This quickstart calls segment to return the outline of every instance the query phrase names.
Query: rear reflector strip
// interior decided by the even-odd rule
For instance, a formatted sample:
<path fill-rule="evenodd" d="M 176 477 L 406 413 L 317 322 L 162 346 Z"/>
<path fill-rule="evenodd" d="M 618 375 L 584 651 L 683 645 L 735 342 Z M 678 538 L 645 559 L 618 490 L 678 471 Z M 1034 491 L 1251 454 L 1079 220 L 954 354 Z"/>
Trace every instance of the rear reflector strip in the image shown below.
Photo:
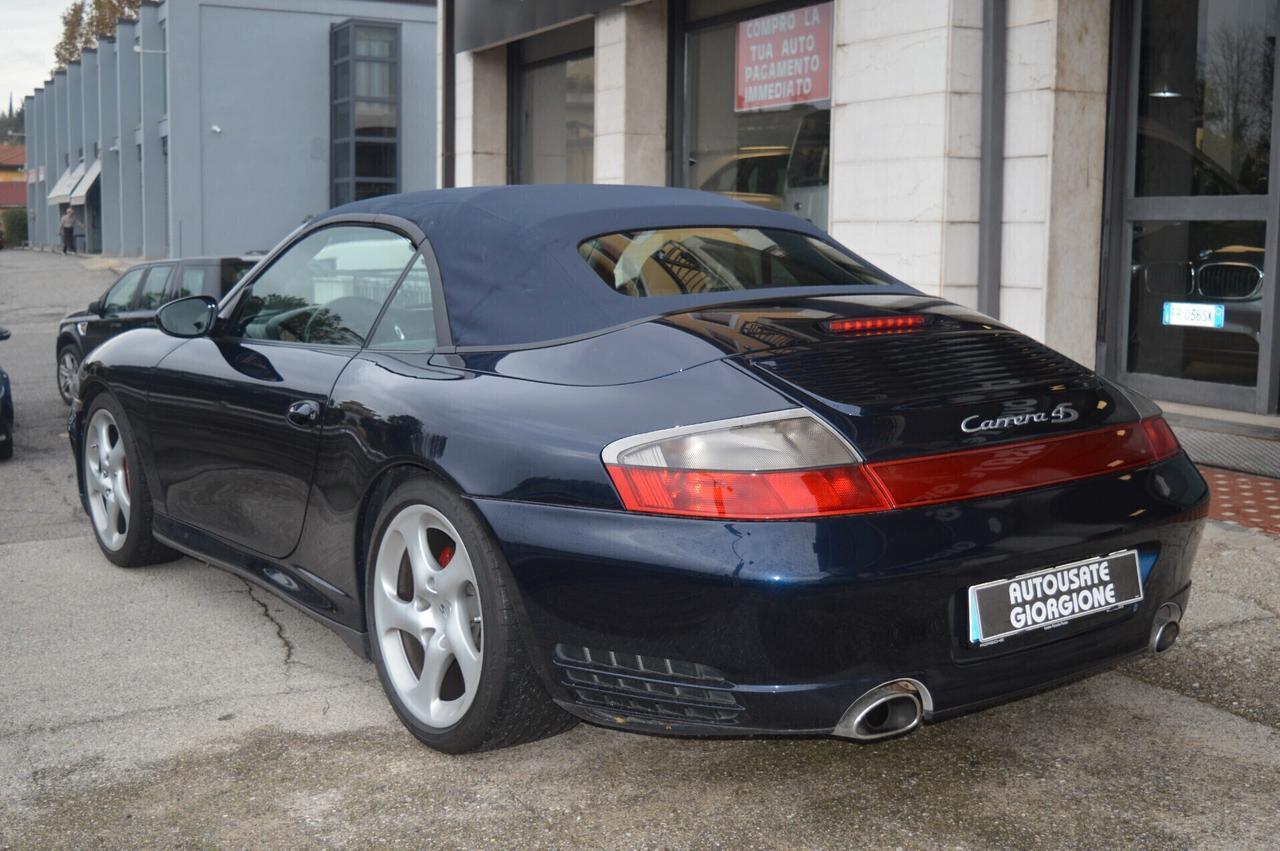
<path fill-rule="evenodd" d="M 750 520 L 768 520 L 858 514 L 924 506 L 1006 494 L 1134 469 L 1167 459 L 1181 451 L 1175 436 L 1162 418 L 1156 417 L 1138 423 L 1059 436 L 899 460 L 809 469 L 754 472 L 692 470 L 610 464 L 606 467 L 626 510 L 653 514 Z"/>
<path fill-rule="evenodd" d="M 1178 442 L 1164 420 L 1158 417 L 1130 425 L 936 455 L 870 464 L 871 475 L 880 480 L 896 508 L 908 508 L 1016 492 L 1145 466 L 1165 459 L 1179 452 Z"/>

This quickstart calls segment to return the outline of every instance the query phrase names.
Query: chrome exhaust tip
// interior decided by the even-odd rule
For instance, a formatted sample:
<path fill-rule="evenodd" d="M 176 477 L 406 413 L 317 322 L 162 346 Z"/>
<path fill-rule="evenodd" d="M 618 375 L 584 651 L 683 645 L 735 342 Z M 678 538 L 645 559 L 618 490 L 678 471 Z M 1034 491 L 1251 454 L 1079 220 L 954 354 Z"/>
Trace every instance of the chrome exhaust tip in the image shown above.
<path fill-rule="evenodd" d="M 1166 652 L 1174 646 L 1180 633 L 1180 620 L 1182 616 L 1182 609 L 1175 603 L 1166 603 L 1158 609 L 1153 622 L 1150 644 L 1151 650 L 1158 654 Z"/>
<path fill-rule="evenodd" d="M 861 741 L 875 741 L 901 735 L 913 730 L 921 724 L 925 712 L 932 704 L 925 686 L 914 680 L 902 679 L 888 682 L 869 690 L 851 705 L 833 731 L 834 736 Z"/>

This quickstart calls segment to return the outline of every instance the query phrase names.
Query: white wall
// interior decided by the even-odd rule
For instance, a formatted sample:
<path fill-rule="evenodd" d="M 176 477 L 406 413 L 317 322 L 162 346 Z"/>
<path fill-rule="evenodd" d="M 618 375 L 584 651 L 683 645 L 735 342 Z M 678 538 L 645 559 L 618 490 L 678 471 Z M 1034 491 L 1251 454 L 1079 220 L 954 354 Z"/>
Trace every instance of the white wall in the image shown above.
<path fill-rule="evenodd" d="M 831 231 L 837 238 L 893 274 L 927 292 L 972 305 L 976 303 L 981 93 L 981 3 L 977 0 L 837 0 L 832 139 Z"/>

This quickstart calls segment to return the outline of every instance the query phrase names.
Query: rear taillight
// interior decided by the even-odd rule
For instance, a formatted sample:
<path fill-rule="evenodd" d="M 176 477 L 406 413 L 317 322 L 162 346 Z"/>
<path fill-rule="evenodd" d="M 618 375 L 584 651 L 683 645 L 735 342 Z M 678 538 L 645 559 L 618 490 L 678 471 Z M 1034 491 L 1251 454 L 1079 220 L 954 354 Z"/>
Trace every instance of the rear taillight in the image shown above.
<path fill-rule="evenodd" d="M 604 452 L 605 465 L 626 509 L 637 512 L 732 519 L 784 519 L 887 510 L 888 502 L 851 449 L 824 424 L 806 412 L 793 410 L 644 435 L 611 444 Z"/>
<path fill-rule="evenodd" d="M 949 453 L 863 464 L 855 452 L 826 425 L 807 412 L 794 410 L 676 429 L 630 438 L 611 444 L 604 452 L 605 465 L 626 510 L 645 513 L 746 520 L 789 519 L 863 513 L 924 506 L 1009 493 L 1145 466 L 1174 456 L 1181 448 L 1167 423 L 1160 416 L 1132 424 Z"/>

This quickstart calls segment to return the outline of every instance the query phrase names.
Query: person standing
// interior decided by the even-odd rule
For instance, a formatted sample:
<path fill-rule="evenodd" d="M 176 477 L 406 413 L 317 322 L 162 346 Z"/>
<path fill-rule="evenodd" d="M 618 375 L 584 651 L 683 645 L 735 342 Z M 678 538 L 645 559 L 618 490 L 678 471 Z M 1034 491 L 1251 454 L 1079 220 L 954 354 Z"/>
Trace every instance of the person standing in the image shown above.
<path fill-rule="evenodd" d="M 63 244 L 63 253 L 76 253 L 74 238 L 74 234 L 76 222 L 76 216 L 72 207 L 68 207 L 66 212 L 60 222 Z"/>

